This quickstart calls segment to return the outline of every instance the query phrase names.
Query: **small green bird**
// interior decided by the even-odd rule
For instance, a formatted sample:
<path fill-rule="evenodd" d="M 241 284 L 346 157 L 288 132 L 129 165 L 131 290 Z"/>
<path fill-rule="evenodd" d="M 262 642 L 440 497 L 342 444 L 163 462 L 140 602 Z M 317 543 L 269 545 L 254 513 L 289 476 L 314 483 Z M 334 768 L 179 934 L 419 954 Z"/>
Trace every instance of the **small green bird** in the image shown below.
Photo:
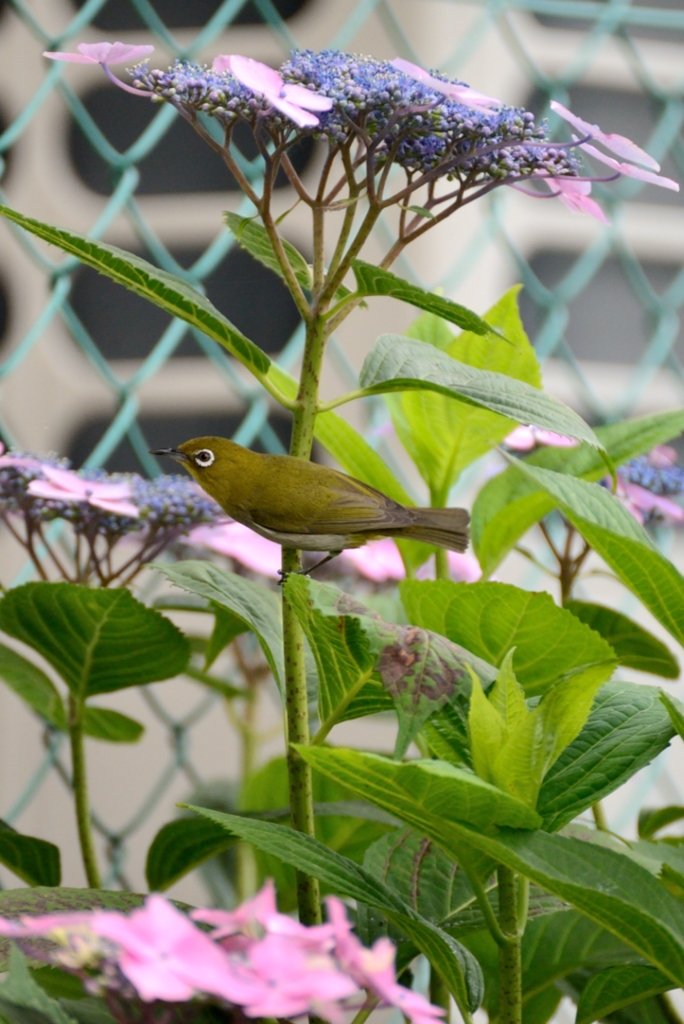
<path fill-rule="evenodd" d="M 209 436 L 186 441 L 177 448 L 153 450 L 151 454 L 169 456 L 180 462 L 205 491 L 235 520 L 281 546 L 328 553 L 332 558 L 346 548 L 355 548 L 380 537 L 407 538 L 461 552 L 467 548 L 469 513 L 461 508 L 419 508 L 403 506 L 369 485 L 330 468 L 291 456 L 255 453 L 227 439 Z"/>

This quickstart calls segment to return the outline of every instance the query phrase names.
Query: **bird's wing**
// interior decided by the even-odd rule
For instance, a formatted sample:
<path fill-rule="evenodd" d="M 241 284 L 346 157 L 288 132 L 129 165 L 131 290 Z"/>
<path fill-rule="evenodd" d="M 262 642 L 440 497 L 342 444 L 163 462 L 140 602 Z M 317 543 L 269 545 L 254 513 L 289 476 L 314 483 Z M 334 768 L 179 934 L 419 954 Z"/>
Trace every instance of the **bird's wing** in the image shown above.
<path fill-rule="evenodd" d="M 323 533 L 346 534 L 379 530 L 411 524 L 412 520 L 410 511 L 367 484 L 345 477 L 339 481 L 333 477 L 327 481 L 324 494 L 319 486 L 314 494 L 298 493 L 294 502 L 281 502 L 279 507 L 271 505 L 267 508 L 251 507 L 248 512 L 255 523 L 269 529 L 291 532 L 295 529 L 301 533 L 318 534 Z"/>

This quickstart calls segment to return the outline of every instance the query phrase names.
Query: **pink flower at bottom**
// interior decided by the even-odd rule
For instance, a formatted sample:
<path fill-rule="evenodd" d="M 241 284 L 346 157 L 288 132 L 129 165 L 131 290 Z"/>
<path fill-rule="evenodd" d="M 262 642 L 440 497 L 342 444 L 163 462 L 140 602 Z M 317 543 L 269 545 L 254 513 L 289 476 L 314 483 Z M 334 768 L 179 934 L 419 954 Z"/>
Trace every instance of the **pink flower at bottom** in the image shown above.
<path fill-rule="evenodd" d="M 126 915 L 111 911 L 97 911 L 92 916 L 92 928 L 94 933 L 115 943 L 120 949 L 117 961 L 120 969 L 144 1001 L 159 999 L 171 1002 L 189 1000 L 199 991 L 231 1001 L 234 993 L 229 962 L 225 953 L 205 934 L 162 896 L 153 895 L 148 897 L 143 908 Z"/>
<path fill-rule="evenodd" d="M 336 897 L 330 896 L 326 898 L 328 917 L 335 930 L 335 954 L 342 966 L 362 987 L 375 993 L 385 1005 L 396 1007 L 414 1024 L 435 1024 L 444 1014 L 444 1009 L 433 1006 L 422 995 L 397 984 L 394 965 L 396 948 L 388 938 L 378 938 L 371 949 L 366 949 L 352 931 L 352 926 L 347 918 L 344 904 Z"/>
<path fill-rule="evenodd" d="M 245 526 L 235 521 L 214 525 L 201 525 L 192 530 L 186 537 L 182 538 L 183 543 L 206 548 L 214 552 L 233 559 L 252 571 L 276 579 L 279 574 L 282 558 L 280 546 L 256 533 Z"/>

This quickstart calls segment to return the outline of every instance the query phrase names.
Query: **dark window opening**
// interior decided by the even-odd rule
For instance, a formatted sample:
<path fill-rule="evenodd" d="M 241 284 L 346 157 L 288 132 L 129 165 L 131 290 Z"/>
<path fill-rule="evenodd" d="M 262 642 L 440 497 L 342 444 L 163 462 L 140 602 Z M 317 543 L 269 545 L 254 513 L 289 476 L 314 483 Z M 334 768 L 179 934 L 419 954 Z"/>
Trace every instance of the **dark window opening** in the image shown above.
<path fill-rule="evenodd" d="M 138 423 L 149 449 L 173 447 L 195 437 L 210 436 L 232 437 L 244 419 L 244 413 L 209 413 L 176 412 L 165 415 L 143 416 L 138 417 Z M 80 467 L 101 439 L 112 420 L 102 417 L 86 421 L 73 435 L 66 447 L 66 454 L 75 467 Z M 124 437 L 103 466 L 110 472 L 141 472 L 141 464 L 128 437 Z M 289 446 L 291 427 L 290 417 L 284 413 L 273 413 L 269 418 L 269 425 L 280 441 L 285 452 Z M 171 474 L 183 472 L 178 465 L 170 460 L 161 459 L 160 463 L 165 473 Z M 265 452 L 265 448 L 257 435 L 249 447 L 254 451 Z"/>
<path fill-rule="evenodd" d="M 156 195 L 240 190 L 236 182 L 219 155 L 209 148 L 188 124 L 178 116 L 167 132 L 137 165 L 141 177 L 136 193 Z M 111 85 L 101 85 L 80 97 L 86 109 L 112 146 L 119 152 L 124 152 L 137 140 L 160 110 L 159 106 L 142 97 L 136 98 Z M 110 195 L 122 172 L 110 167 L 100 156 L 73 119 L 69 126 L 68 143 L 70 158 L 77 173 L 85 185 L 100 194 Z M 306 137 L 291 147 L 288 154 L 298 174 L 304 172 L 313 154 L 314 142 L 313 137 Z M 234 128 L 233 142 L 247 160 L 252 160 L 259 154 L 249 126 L 241 122 Z M 290 185 L 282 170 L 276 180 L 276 188 Z"/>
<path fill-rule="evenodd" d="M 287 288 L 277 275 L 259 263 L 245 251 L 234 246 L 204 282 L 208 297 L 221 312 L 252 341 L 268 353 L 276 353 L 282 350 L 299 323 L 299 314 Z M 73 309 L 106 359 L 142 359 L 146 357 L 171 321 L 171 317 L 160 308 L 91 269 L 82 267 L 75 273 L 71 299 Z M 175 356 L 200 356 L 203 350 L 189 330 L 175 351 Z M 182 266 L 189 267 L 202 255 L 202 249 L 173 251 L 174 256 Z"/>
<path fill-rule="evenodd" d="M 606 260 L 576 298 L 568 302 L 569 320 L 564 336 L 575 357 L 580 360 L 635 364 L 643 357 L 656 326 L 655 318 L 642 305 L 619 260 L 613 257 Z M 546 287 L 553 288 L 563 280 L 578 259 L 576 254 L 553 251 L 539 251 L 529 261 L 531 269 Z M 673 263 L 641 261 L 641 267 L 652 289 L 660 296 L 666 291 L 681 268 Z M 533 341 L 543 324 L 546 312 L 533 301 L 527 288 L 522 290 L 521 297 L 521 312 L 526 329 Z M 684 333 L 681 329 L 673 350 L 680 358 L 684 358 Z"/>
<path fill-rule="evenodd" d="M 225 0 L 151 0 L 151 5 L 160 18 L 169 29 L 202 27 L 216 12 Z M 130 0 L 108 0 L 92 19 L 92 24 L 97 28 L 108 31 L 121 31 L 136 30 L 146 26 Z M 263 24 L 264 19 L 255 4 L 248 0 L 231 21 L 231 25 Z M 286 21 L 300 11 L 310 0 L 273 0 L 273 5 L 281 18 Z M 77 6 L 82 7 L 86 0 L 76 0 Z"/>
<path fill-rule="evenodd" d="M 645 149 L 663 112 L 663 106 L 648 96 L 637 92 L 589 86 L 573 86 L 570 92 L 570 99 L 567 105 L 575 114 L 592 124 L 598 124 L 604 132 L 624 135 Z M 648 184 L 642 186 L 634 179 L 633 185 L 640 185 L 635 197 L 635 201 L 659 204 L 683 204 L 684 193 Z M 536 89 L 526 100 L 525 107 L 539 117 L 546 108 L 549 96 Z M 613 172 L 611 168 L 595 160 L 591 161 L 576 150 L 584 169 L 584 173 L 610 176 Z M 682 173 L 669 153 L 662 161 L 661 174 L 681 183 Z M 614 192 L 616 183 L 620 185 L 631 180 L 623 177 L 617 182 L 611 182 L 604 186 L 599 183 L 594 184 L 594 193 L 600 200 L 603 187 L 608 192 Z M 569 124 L 558 132 L 558 137 L 569 141 L 573 130 Z M 618 155 L 607 153 L 619 160 Z"/>

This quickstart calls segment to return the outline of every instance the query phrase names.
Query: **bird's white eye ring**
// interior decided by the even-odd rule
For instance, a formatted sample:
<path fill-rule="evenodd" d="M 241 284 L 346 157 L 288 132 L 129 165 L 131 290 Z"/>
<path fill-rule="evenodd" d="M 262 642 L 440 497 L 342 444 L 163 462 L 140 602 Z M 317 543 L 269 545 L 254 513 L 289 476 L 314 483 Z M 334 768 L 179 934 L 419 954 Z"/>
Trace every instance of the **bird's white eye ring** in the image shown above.
<path fill-rule="evenodd" d="M 193 459 L 196 465 L 201 468 L 209 468 L 215 461 L 215 453 L 209 449 L 202 449 L 193 454 Z"/>

